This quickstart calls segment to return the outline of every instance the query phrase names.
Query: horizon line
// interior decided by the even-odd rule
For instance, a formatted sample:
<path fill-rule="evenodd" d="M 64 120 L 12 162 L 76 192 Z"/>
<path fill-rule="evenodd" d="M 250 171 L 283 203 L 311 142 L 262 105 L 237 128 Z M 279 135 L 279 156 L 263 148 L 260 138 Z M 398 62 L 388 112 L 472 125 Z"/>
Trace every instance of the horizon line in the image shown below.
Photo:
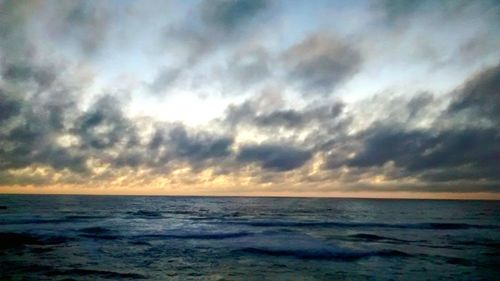
<path fill-rule="evenodd" d="M 432 200 L 441 201 L 445 200 L 450 201 L 500 201 L 500 198 L 445 198 L 417 197 L 376 197 L 362 196 L 358 197 L 352 196 L 305 196 L 283 195 L 211 195 L 175 194 L 118 194 L 78 193 L 0 193 L 0 196 L 99 196 L 142 197 L 175 197 L 180 198 L 185 197 L 228 198 L 276 198 L 291 199 L 295 198 L 300 199 L 348 199 L 371 200 Z"/>

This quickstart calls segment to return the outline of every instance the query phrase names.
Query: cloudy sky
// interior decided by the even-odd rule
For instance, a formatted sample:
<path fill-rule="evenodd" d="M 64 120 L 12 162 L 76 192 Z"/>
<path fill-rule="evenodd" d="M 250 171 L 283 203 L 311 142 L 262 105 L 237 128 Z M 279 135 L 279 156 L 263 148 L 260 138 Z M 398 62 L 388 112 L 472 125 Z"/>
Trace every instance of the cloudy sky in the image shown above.
<path fill-rule="evenodd" d="M 0 1 L 0 193 L 43 193 L 320 196 L 461 198 L 500 198 L 500 4 L 495 0 L 371 1 L 298 1 L 256 0 L 166 1 Z"/>

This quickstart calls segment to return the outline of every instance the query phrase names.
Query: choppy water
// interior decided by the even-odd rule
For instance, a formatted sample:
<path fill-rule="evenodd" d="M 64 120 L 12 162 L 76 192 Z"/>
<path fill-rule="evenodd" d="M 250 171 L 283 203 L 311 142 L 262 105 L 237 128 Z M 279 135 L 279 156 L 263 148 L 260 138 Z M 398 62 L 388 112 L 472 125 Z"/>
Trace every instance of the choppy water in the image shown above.
<path fill-rule="evenodd" d="M 0 280 L 97 280 L 101 279 L 120 280 L 152 279 L 157 280 L 361 280 L 498 280 L 500 260 L 500 201 L 472 201 L 390 200 L 269 198 L 222 198 L 103 196 L 0 196 Z"/>

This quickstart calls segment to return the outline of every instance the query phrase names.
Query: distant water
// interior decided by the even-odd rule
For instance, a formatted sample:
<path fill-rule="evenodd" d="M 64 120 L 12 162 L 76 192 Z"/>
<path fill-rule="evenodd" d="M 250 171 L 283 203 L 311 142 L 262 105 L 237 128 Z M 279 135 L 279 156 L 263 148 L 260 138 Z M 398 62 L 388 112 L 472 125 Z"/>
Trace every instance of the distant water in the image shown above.
<path fill-rule="evenodd" d="M 134 280 L 141 279 L 164 280 L 412 280 L 500 280 L 500 201 L 373 200 L 353 199 L 157 197 L 113 196 L 22 196 L 2 195 L 0 199 L 0 280 Z"/>

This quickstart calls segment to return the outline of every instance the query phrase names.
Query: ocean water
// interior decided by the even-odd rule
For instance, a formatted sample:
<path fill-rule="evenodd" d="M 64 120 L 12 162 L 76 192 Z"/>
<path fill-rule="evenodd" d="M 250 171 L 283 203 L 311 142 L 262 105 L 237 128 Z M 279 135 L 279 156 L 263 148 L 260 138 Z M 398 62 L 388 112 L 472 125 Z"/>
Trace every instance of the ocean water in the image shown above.
<path fill-rule="evenodd" d="M 102 196 L 28 196 L 0 195 L 0 280 L 302 280 L 500 280 L 500 201 L 380 200 L 356 199 L 177 197 Z"/>

